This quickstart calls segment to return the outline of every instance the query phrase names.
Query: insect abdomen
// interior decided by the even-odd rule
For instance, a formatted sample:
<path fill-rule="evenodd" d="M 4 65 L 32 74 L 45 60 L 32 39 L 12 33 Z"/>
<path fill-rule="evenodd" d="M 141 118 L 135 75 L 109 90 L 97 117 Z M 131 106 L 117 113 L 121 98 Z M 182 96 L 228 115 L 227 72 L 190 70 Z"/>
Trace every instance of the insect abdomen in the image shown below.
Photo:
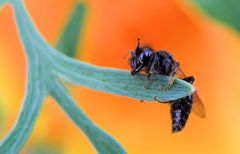
<path fill-rule="evenodd" d="M 172 133 L 175 133 L 181 131 L 184 127 L 187 121 L 192 108 L 192 96 L 187 96 L 187 97 L 180 99 L 177 101 L 172 103 L 171 105 L 171 109 L 172 125 Z"/>

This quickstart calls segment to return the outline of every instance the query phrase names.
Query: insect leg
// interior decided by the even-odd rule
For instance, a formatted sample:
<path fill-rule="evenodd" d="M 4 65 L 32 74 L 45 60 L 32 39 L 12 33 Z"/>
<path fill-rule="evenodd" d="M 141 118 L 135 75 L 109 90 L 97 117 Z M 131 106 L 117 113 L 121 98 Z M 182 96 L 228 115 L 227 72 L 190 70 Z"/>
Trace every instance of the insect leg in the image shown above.
<path fill-rule="evenodd" d="M 145 81 L 144 88 L 146 89 L 149 84 L 151 75 L 151 73 L 149 73 L 147 77 L 147 80 Z"/>
<path fill-rule="evenodd" d="M 155 95 L 153 98 L 153 99 L 160 103 L 168 103 L 166 102 L 161 102 L 160 99 L 159 101 Z"/>
<path fill-rule="evenodd" d="M 179 62 L 176 62 L 173 66 L 172 72 L 170 73 L 169 78 L 168 85 L 167 83 L 166 87 L 162 87 L 161 84 L 159 88 L 161 90 L 170 88 L 172 85 L 175 79 L 176 74 L 179 68 L 179 64 L 180 66 Z"/>
<path fill-rule="evenodd" d="M 172 85 L 175 78 L 175 76 L 179 68 L 179 62 L 176 62 L 173 67 L 173 70 L 170 75 L 169 81 L 167 86 L 171 86 Z"/>
<path fill-rule="evenodd" d="M 152 56 L 154 57 L 151 57 L 150 61 L 154 61 L 153 62 L 148 64 L 147 68 L 148 68 L 147 72 L 148 74 L 147 79 L 144 85 L 145 90 L 146 89 L 149 83 L 151 75 L 152 75 L 156 74 L 156 70 L 155 70 L 154 66 L 157 62 L 159 60 L 158 57 Z"/>

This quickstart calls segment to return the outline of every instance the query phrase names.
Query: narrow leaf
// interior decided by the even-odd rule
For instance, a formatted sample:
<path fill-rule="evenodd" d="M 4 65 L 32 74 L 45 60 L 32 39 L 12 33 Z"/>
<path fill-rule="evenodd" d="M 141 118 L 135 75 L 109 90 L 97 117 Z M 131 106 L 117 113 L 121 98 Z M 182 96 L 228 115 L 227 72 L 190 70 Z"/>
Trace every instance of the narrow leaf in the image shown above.
<path fill-rule="evenodd" d="M 66 55 L 70 57 L 75 57 L 77 53 L 77 49 L 80 36 L 82 31 L 82 27 L 84 19 L 85 11 L 86 9 L 84 5 L 79 3 L 77 3 L 74 9 L 72 14 L 69 19 L 68 23 L 67 23 L 65 28 L 59 39 L 58 43 L 57 44 L 57 49 Z"/>
<path fill-rule="evenodd" d="M 154 100 L 153 97 L 156 96 L 160 101 L 164 101 L 175 100 L 182 97 L 190 95 L 195 91 L 194 87 L 190 84 L 182 80 L 176 79 L 171 87 L 167 90 L 159 90 L 160 85 L 164 86 L 167 84 L 169 77 L 165 76 L 156 75 L 150 79 L 152 80 L 146 90 L 143 86 L 146 80 L 146 75 L 131 76 L 129 71 L 107 68 L 99 67 L 92 65 L 80 62 L 80 61 L 73 60 L 54 51 L 51 52 L 53 60 L 51 61 L 57 62 L 53 65 L 55 65 L 57 71 L 61 77 L 70 82 L 84 86 L 92 89 L 122 96 L 126 96 L 140 100 Z"/>
<path fill-rule="evenodd" d="M 240 11 L 239 7 L 240 5 L 240 1 L 238 0 L 196 0 L 196 1 L 203 10 L 207 12 L 206 13 L 214 18 L 231 26 L 239 32 L 240 32 L 240 19 L 239 21 Z"/>
<path fill-rule="evenodd" d="M 31 40 L 37 41 L 35 47 L 39 48 L 45 54 L 46 58 L 43 60 L 51 62 L 47 65 L 51 65 L 55 68 L 52 68 L 59 76 L 71 82 L 85 86 L 92 89 L 101 91 L 122 96 L 126 96 L 137 99 L 142 100 L 154 100 L 153 97 L 156 96 L 160 101 L 164 101 L 175 100 L 182 97 L 189 95 L 193 93 L 195 89 L 192 85 L 184 81 L 177 79 L 169 90 L 163 91 L 158 90 L 159 85 L 166 85 L 167 83 L 168 77 L 164 76 L 155 76 L 147 89 L 144 89 L 143 86 L 146 79 L 143 75 L 132 77 L 129 72 L 122 70 L 113 69 L 109 68 L 104 68 L 84 63 L 66 56 L 60 53 L 55 49 L 48 45 L 46 42 L 39 34 L 32 25 L 30 21 L 26 17 L 21 19 L 19 23 L 24 21 L 26 26 L 28 26 L 27 31 L 24 31 L 23 38 L 25 34 L 31 32 L 34 39 Z M 22 11 L 17 12 L 22 15 L 27 16 Z M 19 24 L 20 26 L 24 24 Z M 16 16 L 22 16 L 18 15 Z"/>
<path fill-rule="evenodd" d="M 35 81 L 36 80 L 30 78 L 28 86 L 27 95 L 25 99 L 24 104 L 16 124 L 11 132 L 5 138 L 0 144 L 0 153 L 6 154 L 9 153 L 18 153 L 24 144 L 25 144 L 31 133 L 41 108 L 41 106 L 45 96 L 44 90 L 42 90 L 40 83 L 41 82 Z"/>
<path fill-rule="evenodd" d="M 44 77 L 40 79 L 40 74 L 44 74 L 41 66 L 40 68 L 40 60 L 37 54 L 39 52 L 35 47 L 34 41 L 27 38 L 31 38 L 31 33 L 23 33 L 29 29 L 26 27 L 23 19 L 25 19 L 21 14 L 15 14 L 17 19 L 20 31 L 21 40 L 23 41 L 24 47 L 27 54 L 28 62 L 28 73 L 26 94 L 23 106 L 16 124 L 9 134 L 4 139 L 0 144 L 0 153 L 19 153 L 20 150 L 26 142 L 30 135 L 32 131 L 37 118 L 41 108 L 43 101 L 45 97 L 46 93 L 44 82 Z M 14 6 L 16 12 L 21 11 L 21 6 L 20 8 L 18 4 Z"/>
<path fill-rule="evenodd" d="M 111 154 L 115 154 L 122 153 L 122 154 L 126 153 L 120 145 L 111 137 L 105 132 L 91 122 L 89 118 L 86 117 L 86 116 L 74 102 L 71 98 L 67 93 L 67 92 L 61 84 L 62 83 L 56 82 L 54 86 L 56 86 L 55 87 L 51 94 L 53 97 L 58 103 L 62 108 L 70 117 L 83 132 L 85 133 L 96 149 L 100 154 L 107 154 L 107 153 Z"/>

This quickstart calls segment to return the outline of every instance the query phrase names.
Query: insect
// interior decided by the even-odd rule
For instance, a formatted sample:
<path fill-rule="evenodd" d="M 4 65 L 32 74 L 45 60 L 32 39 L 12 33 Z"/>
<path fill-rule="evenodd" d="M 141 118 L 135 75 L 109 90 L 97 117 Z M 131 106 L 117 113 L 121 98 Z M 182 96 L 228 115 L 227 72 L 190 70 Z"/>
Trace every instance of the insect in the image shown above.
<path fill-rule="evenodd" d="M 165 75 L 169 76 L 169 81 L 166 87 L 159 86 L 159 89 L 163 89 L 170 88 L 174 81 L 175 77 L 177 77 L 191 84 L 196 80 L 193 76 L 186 76 L 180 67 L 180 63 L 175 60 L 172 55 L 168 52 L 163 50 L 159 51 L 155 51 L 150 47 L 147 46 L 143 47 L 140 46 L 140 39 L 138 39 L 138 43 L 135 51 L 131 51 L 131 58 L 129 59 L 131 67 L 131 74 L 132 76 L 143 71 L 147 74 L 147 79 L 144 85 L 145 89 L 146 88 L 150 80 L 151 75 Z M 172 134 L 180 131 L 184 128 L 192 109 L 198 116 L 202 117 L 206 117 L 205 109 L 203 104 L 196 91 L 194 94 L 169 102 L 171 106 L 172 130 Z M 156 97 L 153 98 L 157 101 L 160 102 Z"/>
<path fill-rule="evenodd" d="M 179 63 L 174 60 L 172 55 L 166 51 L 154 52 L 153 48 L 147 47 L 140 47 L 140 39 L 138 39 L 138 44 L 136 49 L 135 52 L 131 52 L 131 56 L 130 61 L 132 70 L 130 74 L 134 76 L 137 72 L 143 71 L 147 73 L 148 74 L 147 79 L 147 80 L 144 85 L 146 88 L 150 80 L 151 75 L 156 74 L 165 75 L 170 76 L 169 81 L 166 87 L 164 88 L 169 88 L 172 84 L 174 80 L 174 77 L 179 67 Z M 162 89 L 165 87 L 159 86 L 160 89 Z"/>

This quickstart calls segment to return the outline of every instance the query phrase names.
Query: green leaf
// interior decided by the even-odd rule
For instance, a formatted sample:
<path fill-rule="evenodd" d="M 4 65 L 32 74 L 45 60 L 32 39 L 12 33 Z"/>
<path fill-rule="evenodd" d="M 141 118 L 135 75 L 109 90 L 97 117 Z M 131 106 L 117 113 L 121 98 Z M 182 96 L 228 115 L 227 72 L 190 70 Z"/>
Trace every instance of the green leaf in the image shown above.
<path fill-rule="evenodd" d="M 239 7 L 240 5 L 240 1 L 238 0 L 196 0 L 196 1 L 203 10 L 206 11 L 207 14 L 218 20 L 231 26 L 239 32 L 240 32 L 240 19 L 239 21 L 240 11 Z"/>
<path fill-rule="evenodd" d="M 186 82 L 181 80 L 176 80 L 171 88 L 166 91 L 159 91 L 158 88 L 159 84 L 165 85 L 169 78 L 165 76 L 155 76 L 147 90 L 142 87 L 146 77 L 143 75 L 132 77 L 128 71 L 106 68 L 95 66 L 81 62 L 66 56 L 50 46 L 43 38 L 33 24 L 21 0 L 12 0 L 12 4 L 14 9 L 20 37 L 26 53 L 28 61 L 28 79 L 25 99 L 22 110 L 16 123 L 13 129 L 0 144 L 0 153 L 18 153 L 29 137 L 31 133 L 40 110 L 44 99 L 46 95 L 52 96 L 67 114 L 86 135 L 95 147 L 98 153 L 127 153 L 120 144 L 109 135 L 94 124 L 80 109 L 65 90 L 63 86 L 59 81 L 62 79 L 96 90 L 103 91 L 109 93 L 141 100 L 154 100 L 152 96 L 156 96 L 161 101 L 173 100 L 192 94 L 194 91 L 194 87 Z"/>
<path fill-rule="evenodd" d="M 82 28 L 85 14 L 86 10 L 85 5 L 78 3 L 77 3 L 71 16 L 62 34 L 61 35 L 57 44 L 57 49 L 66 55 L 70 57 L 75 57 L 77 52 L 77 47 L 79 40 L 79 36 L 80 36 L 82 32 Z"/>
<path fill-rule="evenodd" d="M 32 65 L 28 70 L 28 84 L 26 92 L 26 97 L 20 114 L 16 124 L 9 134 L 0 144 L 0 153 L 17 153 L 22 147 L 25 143 L 29 137 L 31 133 L 35 123 L 36 119 L 37 118 L 41 108 L 42 104 L 43 101 L 46 94 L 45 88 L 41 80 L 39 80 L 39 69 L 37 65 Z"/>
<path fill-rule="evenodd" d="M 62 56 L 56 52 L 52 52 L 53 61 L 57 63 L 55 66 L 57 71 L 61 77 L 70 82 L 77 84 L 96 90 L 114 94 L 122 96 L 126 96 L 132 98 L 140 100 L 145 100 L 154 101 L 153 97 L 155 96 L 161 101 L 166 102 L 164 101 L 175 100 L 181 98 L 185 96 L 190 95 L 195 91 L 194 87 L 190 84 L 182 80 L 176 79 L 173 85 L 170 89 L 166 91 L 165 90 L 159 91 L 159 85 L 163 85 L 163 86 L 167 84 L 169 78 L 167 76 L 163 76 L 157 75 L 151 78 L 152 81 L 146 90 L 143 86 L 146 80 L 146 75 L 131 76 L 129 72 L 124 70 L 118 70 L 116 69 L 99 67 L 73 60 L 67 57 Z"/>

